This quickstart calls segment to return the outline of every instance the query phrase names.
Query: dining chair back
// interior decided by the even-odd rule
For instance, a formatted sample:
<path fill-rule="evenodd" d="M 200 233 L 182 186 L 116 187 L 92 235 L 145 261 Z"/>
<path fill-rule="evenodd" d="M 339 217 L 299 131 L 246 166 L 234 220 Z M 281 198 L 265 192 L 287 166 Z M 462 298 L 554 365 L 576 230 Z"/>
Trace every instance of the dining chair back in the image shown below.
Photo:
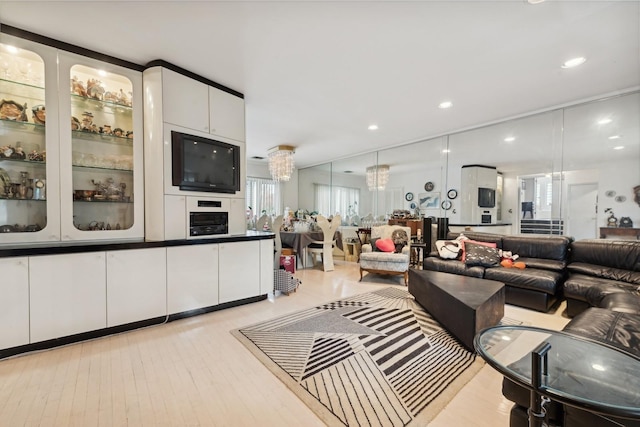
<path fill-rule="evenodd" d="M 318 225 L 323 233 L 324 241 L 315 241 L 309 245 L 307 250 L 312 256 L 313 265 L 315 266 L 317 254 L 321 256 L 323 264 L 323 271 L 334 271 L 333 252 L 333 247 L 335 246 L 336 242 L 334 238 L 336 232 L 341 223 L 341 219 L 340 215 L 335 215 L 330 223 L 324 216 L 319 215 L 317 218 Z"/>
<path fill-rule="evenodd" d="M 282 243 L 280 234 L 280 230 L 282 226 L 283 222 L 283 215 L 278 215 L 273 222 L 272 229 L 275 235 L 274 244 L 274 269 L 279 269 L 280 265 L 280 258 L 282 251 Z"/>
<path fill-rule="evenodd" d="M 271 217 L 265 214 L 263 214 L 258 220 L 256 226 L 256 230 L 259 231 L 267 231 L 272 230 L 272 224 Z"/>

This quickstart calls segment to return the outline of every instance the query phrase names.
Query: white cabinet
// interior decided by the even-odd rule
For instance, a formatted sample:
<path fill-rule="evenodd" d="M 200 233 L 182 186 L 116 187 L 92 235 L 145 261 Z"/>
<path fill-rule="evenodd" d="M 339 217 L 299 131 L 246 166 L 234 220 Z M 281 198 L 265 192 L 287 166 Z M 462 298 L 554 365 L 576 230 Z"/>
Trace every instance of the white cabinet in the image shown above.
<path fill-rule="evenodd" d="M 167 299 L 168 313 L 173 314 L 200 308 L 217 305 L 219 301 L 218 294 L 218 244 L 205 244 L 203 245 L 195 245 L 171 247 L 167 247 Z"/>
<path fill-rule="evenodd" d="M 3 326 L 0 330 L 0 347 L 1 349 L 24 345 L 29 343 L 29 292 L 28 257 L 18 257 L 14 258 L 0 259 L 0 270 L 2 273 L 2 280 L 0 280 L 0 322 Z"/>
<path fill-rule="evenodd" d="M 162 92 L 163 120 L 168 123 L 204 132 L 209 132 L 209 99 L 208 86 L 205 84 L 187 77 L 168 69 L 162 68 Z"/>
<path fill-rule="evenodd" d="M 146 249 L 111 251 L 106 252 L 107 304 L 107 327 L 115 326 L 153 318 L 166 315 L 166 248 L 152 248 Z"/>
<path fill-rule="evenodd" d="M 104 252 L 92 252 L 88 253 L 36 256 L 29 258 L 30 293 L 30 325 L 31 343 L 106 328 L 106 290 L 105 269 L 106 265 Z"/>
<path fill-rule="evenodd" d="M 224 303 L 251 297 L 259 295 L 261 290 L 260 283 L 261 276 L 260 271 L 260 241 L 248 241 L 244 242 L 221 243 L 219 254 L 219 302 Z"/>
<path fill-rule="evenodd" d="M 242 234 L 246 232 L 246 203 L 245 199 L 231 199 L 229 215 L 229 234 Z"/>
<path fill-rule="evenodd" d="M 244 99 L 234 95 L 213 87 L 209 87 L 209 133 L 238 141 L 245 142 L 245 104 Z"/>
<path fill-rule="evenodd" d="M 270 239 L 268 240 L 260 240 L 260 290 L 259 294 L 262 295 L 270 293 L 274 291 L 274 258 L 275 254 L 274 249 L 274 240 Z"/>

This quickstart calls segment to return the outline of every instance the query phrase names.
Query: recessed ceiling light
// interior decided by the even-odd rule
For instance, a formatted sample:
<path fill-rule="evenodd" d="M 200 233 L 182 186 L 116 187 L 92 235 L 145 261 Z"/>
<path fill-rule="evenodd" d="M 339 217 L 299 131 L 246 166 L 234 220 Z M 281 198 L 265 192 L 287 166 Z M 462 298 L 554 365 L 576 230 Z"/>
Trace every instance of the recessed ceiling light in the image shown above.
<path fill-rule="evenodd" d="M 619 135 L 613 135 L 607 138 L 610 140 L 614 140 L 619 139 L 622 137 Z"/>
<path fill-rule="evenodd" d="M 450 101 L 445 101 L 439 104 L 439 108 L 444 109 L 446 109 L 452 107 L 453 103 Z"/>
<path fill-rule="evenodd" d="M 378 130 L 378 125 L 374 124 L 370 125 L 368 127 L 369 130 Z"/>
<path fill-rule="evenodd" d="M 592 368 L 595 370 L 600 371 L 605 371 L 606 369 L 605 367 L 599 364 L 592 364 Z"/>
<path fill-rule="evenodd" d="M 603 118 L 605 119 L 602 119 L 597 122 L 599 125 L 603 125 L 608 124 L 612 122 L 612 119 L 608 118 Z"/>
<path fill-rule="evenodd" d="M 562 64 L 562 68 L 572 68 L 580 65 L 586 62 L 586 58 L 582 57 L 577 57 L 566 61 Z"/>
<path fill-rule="evenodd" d="M 528 0 L 526 1 L 530 4 L 538 4 L 543 2 L 546 0 Z"/>
<path fill-rule="evenodd" d="M 444 149 L 443 148 L 442 153 L 448 153 L 451 151 L 448 149 Z"/>
<path fill-rule="evenodd" d="M 625 148 L 624 146 L 617 146 L 612 148 L 615 150 L 621 150 Z"/>
<path fill-rule="evenodd" d="M 507 137 L 503 140 L 506 142 L 511 142 L 515 141 L 515 137 L 511 136 Z"/>
<path fill-rule="evenodd" d="M 17 47 L 11 45 L 7 45 L 6 48 L 6 50 L 10 53 L 14 54 L 18 53 L 18 48 L 15 48 Z"/>

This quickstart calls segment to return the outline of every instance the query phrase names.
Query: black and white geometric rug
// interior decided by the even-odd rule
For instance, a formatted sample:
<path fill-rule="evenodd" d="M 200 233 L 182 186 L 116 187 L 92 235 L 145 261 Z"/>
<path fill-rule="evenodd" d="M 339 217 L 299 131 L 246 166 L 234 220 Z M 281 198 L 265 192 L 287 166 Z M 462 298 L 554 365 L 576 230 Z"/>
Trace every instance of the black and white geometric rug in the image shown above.
<path fill-rule="evenodd" d="M 426 425 L 480 369 L 484 363 L 479 357 L 465 349 L 420 306 L 406 290 L 394 287 L 354 296 L 231 332 L 329 426 L 391 426 Z"/>

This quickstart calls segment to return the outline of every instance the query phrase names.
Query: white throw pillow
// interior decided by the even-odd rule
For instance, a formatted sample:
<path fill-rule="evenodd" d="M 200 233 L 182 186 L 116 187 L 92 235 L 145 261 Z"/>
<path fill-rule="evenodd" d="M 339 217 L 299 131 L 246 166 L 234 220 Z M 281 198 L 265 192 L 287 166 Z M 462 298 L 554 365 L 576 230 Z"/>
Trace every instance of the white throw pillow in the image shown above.
<path fill-rule="evenodd" d="M 461 242 L 457 240 L 436 240 L 436 246 L 439 256 L 444 259 L 456 259 L 461 255 L 462 251 Z"/>

